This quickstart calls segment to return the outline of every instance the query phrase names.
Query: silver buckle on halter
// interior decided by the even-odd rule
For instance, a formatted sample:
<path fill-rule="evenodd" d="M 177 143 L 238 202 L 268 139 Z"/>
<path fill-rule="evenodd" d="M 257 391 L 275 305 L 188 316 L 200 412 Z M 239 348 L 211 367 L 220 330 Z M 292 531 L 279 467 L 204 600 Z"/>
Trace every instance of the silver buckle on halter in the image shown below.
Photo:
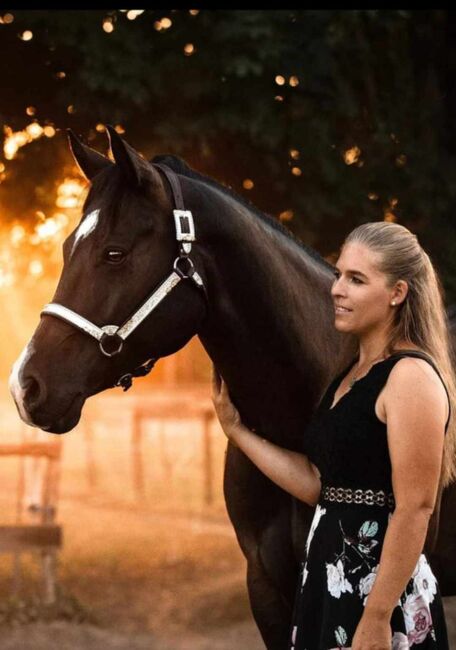
<path fill-rule="evenodd" d="M 191 277 L 195 272 L 195 268 L 193 263 L 191 259 L 185 256 L 179 256 L 174 260 L 173 269 L 182 279 L 186 279 Z M 184 267 L 182 269 L 181 266 L 183 263 Z"/>
<path fill-rule="evenodd" d="M 181 255 L 175 259 L 173 266 L 173 270 L 178 274 L 180 278 L 185 279 L 191 278 L 198 286 L 203 287 L 203 282 L 201 277 L 194 266 L 192 260 L 184 255 Z M 188 266 L 186 270 L 180 267 L 180 265 L 186 263 Z"/>
<path fill-rule="evenodd" d="M 192 214 L 190 210 L 184 210 L 174 209 L 173 212 L 175 222 L 176 234 L 176 240 L 179 242 L 183 242 L 182 247 L 186 254 L 191 252 L 191 242 L 195 241 L 195 228 Z"/>
<path fill-rule="evenodd" d="M 104 355 L 108 357 L 112 357 L 120 353 L 122 349 L 123 345 L 123 340 L 117 333 L 120 327 L 112 325 L 107 325 L 100 328 L 103 332 L 102 336 L 99 340 L 99 346 L 101 351 Z M 111 350 L 106 350 L 104 346 L 109 340 L 111 346 L 111 344 L 116 337 L 118 343 L 118 347 Z"/>

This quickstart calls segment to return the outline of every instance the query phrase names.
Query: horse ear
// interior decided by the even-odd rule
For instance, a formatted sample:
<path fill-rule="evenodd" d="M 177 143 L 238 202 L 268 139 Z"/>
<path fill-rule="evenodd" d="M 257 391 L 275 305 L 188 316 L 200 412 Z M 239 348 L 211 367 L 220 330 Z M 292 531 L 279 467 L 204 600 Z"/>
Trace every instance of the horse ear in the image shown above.
<path fill-rule="evenodd" d="M 132 186 L 136 187 L 140 186 L 145 178 L 151 179 L 156 173 L 151 165 L 146 160 L 142 158 L 136 150 L 120 137 L 114 128 L 110 125 L 106 125 L 106 129 L 108 133 L 111 150 L 115 161 L 121 169 Z"/>
<path fill-rule="evenodd" d="M 77 137 L 71 129 L 67 129 L 68 138 L 71 151 L 76 162 L 83 175 L 90 181 L 103 169 L 113 164 L 109 159 L 93 149 L 83 144 Z"/>

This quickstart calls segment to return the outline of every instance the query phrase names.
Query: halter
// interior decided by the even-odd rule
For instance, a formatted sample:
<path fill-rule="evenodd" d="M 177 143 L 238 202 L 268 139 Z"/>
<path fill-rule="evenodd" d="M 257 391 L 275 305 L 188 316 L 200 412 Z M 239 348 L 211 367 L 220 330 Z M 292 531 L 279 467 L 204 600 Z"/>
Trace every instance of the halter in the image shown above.
<path fill-rule="evenodd" d="M 100 327 L 96 325 L 76 312 L 58 303 L 49 303 L 43 308 L 41 315 L 51 315 L 69 323 L 94 338 L 99 342 L 100 351 L 107 357 L 113 357 L 121 352 L 124 342 L 128 337 L 151 313 L 180 281 L 185 279 L 192 280 L 198 289 L 203 291 L 207 306 L 208 302 L 207 292 L 202 280 L 189 256 L 192 248 L 192 242 L 196 241 L 194 220 L 191 211 L 184 208 L 183 198 L 179 180 L 177 176 L 170 168 L 162 164 L 152 163 L 161 170 L 167 179 L 171 188 L 175 207 L 173 212 L 176 234 L 176 240 L 179 246 L 179 253 L 173 264 L 173 270 L 168 276 L 122 326 L 108 325 Z M 113 386 L 123 386 L 124 391 L 131 387 L 133 377 L 144 376 L 151 371 L 158 358 L 151 358 L 131 372 L 123 375 Z"/>

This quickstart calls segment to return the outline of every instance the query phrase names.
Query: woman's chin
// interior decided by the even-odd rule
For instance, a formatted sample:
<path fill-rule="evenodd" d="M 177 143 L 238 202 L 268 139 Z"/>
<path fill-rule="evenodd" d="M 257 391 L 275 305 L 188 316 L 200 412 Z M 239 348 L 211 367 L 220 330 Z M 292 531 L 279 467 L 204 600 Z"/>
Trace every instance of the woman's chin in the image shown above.
<path fill-rule="evenodd" d="M 347 327 L 347 324 L 342 321 L 341 319 L 336 316 L 334 321 L 334 325 L 337 330 L 342 331 L 346 331 Z"/>
<path fill-rule="evenodd" d="M 342 319 L 338 319 L 337 316 L 335 319 L 334 326 L 336 330 L 345 333 L 349 333 L 353 334 L 355 333 L 352 326 L 345 322 L 344 323 Z"/>

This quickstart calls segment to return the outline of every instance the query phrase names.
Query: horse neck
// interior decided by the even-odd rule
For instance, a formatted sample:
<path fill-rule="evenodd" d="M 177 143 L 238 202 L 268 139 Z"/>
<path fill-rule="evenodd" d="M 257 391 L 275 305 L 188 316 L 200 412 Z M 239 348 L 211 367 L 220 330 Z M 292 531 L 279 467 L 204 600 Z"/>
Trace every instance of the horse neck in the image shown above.
<path fill-rule="evenodd" d="M 275 396 L 291 391 L 290 385 L 293 381 L 302 390 L 304 381 L 310 402 L 315 399 L 327 377 L 328 372 L 324 361 L 334 356 L 339 338 L 333 324 L 333 311 L 330 294 L 330 271 L 290 238 L 275 229 L 232 199 L 221 200 L 218 206 L 211 201 L 195 219 L 202 225 L 201 256 L 209 300 L 208 316 L 198 335 L 205 349 L 228 383 L 247 401 L 265 400 L 273 389 Z"/>

